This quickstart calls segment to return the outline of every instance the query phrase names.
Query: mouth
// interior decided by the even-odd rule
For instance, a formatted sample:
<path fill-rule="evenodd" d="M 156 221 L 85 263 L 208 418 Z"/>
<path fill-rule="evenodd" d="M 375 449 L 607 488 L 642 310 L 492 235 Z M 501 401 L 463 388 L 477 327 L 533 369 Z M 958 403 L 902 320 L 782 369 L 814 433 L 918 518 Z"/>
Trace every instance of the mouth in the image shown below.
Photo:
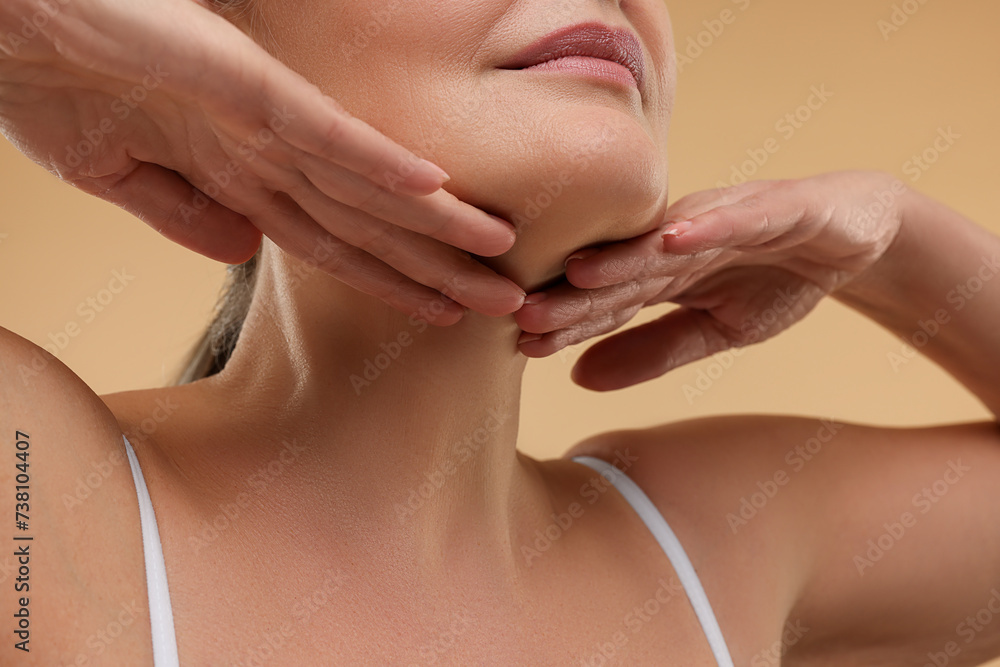
<path fill-rule="evenodd" d="M 613 79 L 635 86 L 642 95 L 645 88 L 645 64 L 641 44 L 633 32 L 619 28 L 612 28 L 601 23 L 589 22 L 564 27 L 550 33 L 530 45 L 498 68 L 503 69 L 522 70 L 526 69 L 543 70 L 577 71 Z"/>

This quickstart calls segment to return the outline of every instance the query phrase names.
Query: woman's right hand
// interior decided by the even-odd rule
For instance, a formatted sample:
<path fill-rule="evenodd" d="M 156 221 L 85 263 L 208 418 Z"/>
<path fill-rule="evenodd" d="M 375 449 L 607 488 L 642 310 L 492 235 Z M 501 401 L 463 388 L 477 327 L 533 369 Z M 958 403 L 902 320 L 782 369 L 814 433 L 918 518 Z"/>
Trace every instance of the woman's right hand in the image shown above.
<path fill-rule="evenodd" d="M 488 315 L 503 315 L 519 309 L 525 292 L 468 255 L 500 255 L 514 243 L 514 227 L 462 202 L 441 188 L 446 175 L 343 109 L 338 103 L 274 58 L 228 21 L 192 0 L 4 0 L 0 5 L 0 129 L 18 149 L 66 182 L 128 210 L 169 239 L 210 258 L 231 263 L 246 261 L 258 249 L 261 232 L 289 253 L 408 314 L 423 312 L 444 293 L 454 300 L 433 323 L 450 325 L 462 317 L 463 305 Z"/>

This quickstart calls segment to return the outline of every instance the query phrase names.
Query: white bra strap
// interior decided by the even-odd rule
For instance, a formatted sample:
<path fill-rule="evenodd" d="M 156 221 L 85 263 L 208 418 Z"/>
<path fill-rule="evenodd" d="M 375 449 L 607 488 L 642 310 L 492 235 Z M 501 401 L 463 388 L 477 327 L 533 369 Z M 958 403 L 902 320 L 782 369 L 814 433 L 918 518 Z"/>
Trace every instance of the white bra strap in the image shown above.
<path fill-rule="evenodd" d="M 687 594 L 708 641 L 719 667 L 735 667 L 714 613 L 698 576 L 680 542 L 662 515 L 648 497 L 625 473 L 603 460 L 587 456 L 576 456 L 571 459 L 593 468 L 618 489 L 649 529 L 671 562 Z"/>
<path fill-rule="evenodd" d="M 154 667 L 179 667 L 174 625 L 162 549 L 152 503 L 137 459 L 130 443 L 123 434 L 127 454 L 138 496 L 151 626 L 154 663 Z"/>

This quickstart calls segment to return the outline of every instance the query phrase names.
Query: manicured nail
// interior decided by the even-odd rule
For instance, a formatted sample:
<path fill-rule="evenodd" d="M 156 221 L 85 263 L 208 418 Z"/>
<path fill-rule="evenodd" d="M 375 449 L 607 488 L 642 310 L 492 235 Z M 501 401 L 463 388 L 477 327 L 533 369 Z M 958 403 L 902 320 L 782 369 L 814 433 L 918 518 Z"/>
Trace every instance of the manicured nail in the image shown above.
<path fill-rule="evenodd" d="M 594 255 L 600 251 L 594 248 L 587 248 L 589 249 L 584 249 L 577 252 L 568 257 L 564 263 L 564 268 L 567 266 L 569 262 L 575 259 L 585 259 Z"/>
<path fill-rule="evenodd" d="M 442 169 L 433 163 L 426 160 L 422 160 L 423 165 L 425 169 L 436 174 L 440 179 L 442 184 L 450 180 L 450 176 Z"/>
<path fill-rule="evenodd" d="M 537 334 L 525 332 L 523 332 L 520 336 L 517 342 L 518 345 L 525 343 L 539 340 L 543 337 L 541 334 Z"/>
<path fill-rule="evenodd" d="M 664 239 L 668 236 L 675 237 L 681 236 L 691 228 L 692 224 L 690 220 L 671 223 L 663 234 Z"/>
<path fill-rule="evenodd" d="M 524 305 L 535 305 L 542 302 L 547 298 L 547 294 L 543 292 L 538 292 L 527 296 L 524 300 Z"/>

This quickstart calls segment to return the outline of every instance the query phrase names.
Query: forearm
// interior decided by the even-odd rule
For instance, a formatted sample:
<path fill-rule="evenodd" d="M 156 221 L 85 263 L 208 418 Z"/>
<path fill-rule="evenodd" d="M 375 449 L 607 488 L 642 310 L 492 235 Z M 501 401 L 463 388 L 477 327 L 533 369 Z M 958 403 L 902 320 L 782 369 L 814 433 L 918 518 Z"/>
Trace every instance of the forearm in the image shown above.
<path fill-rule="evenodd" d="M 1000 419 L 1000 238 L 937 201 L 911 190 L 900 197 L 902 220 L 899 235 L 884 256 L 866 272 L 834 293 L 834 297 L 874 320 L 904 339 L 897 364 L 919 352 L 934 360 L 968 388 Z"/>

